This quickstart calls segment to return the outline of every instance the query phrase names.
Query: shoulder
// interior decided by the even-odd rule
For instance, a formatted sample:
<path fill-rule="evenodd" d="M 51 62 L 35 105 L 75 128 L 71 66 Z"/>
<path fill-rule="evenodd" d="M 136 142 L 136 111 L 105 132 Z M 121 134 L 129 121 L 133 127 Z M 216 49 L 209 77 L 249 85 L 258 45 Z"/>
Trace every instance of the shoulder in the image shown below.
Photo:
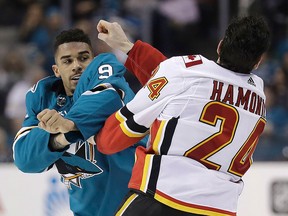
<path fill-rule="evenodd" d="M 64 92 L 64 87 L 61 79 L 54 76 L 48 76 L 50 77 L 46 77 L 40 80 L 30 88 L 26 94 L 26 103 L 29 103 L 35 105 L 35 104 L 39 104 L 40 101 L 45 101 L 50 100 L 47 98 L 51 98 L 54 94 L 58 95 L 60 93 Z"/>
<path fill-rule="evenodd" d="M 100 54 L 95 57 L 94 58 L 92 62 L 90 63 L 97 63 L 105 61 L 106 62 L 116 62 L 114 61 L 118 62 L 117 58 L 116 57 L 113 53 L 102 53 Z"/>
<path fill-rule="evenodd" d="M 95 57 L 85 70 L 81 77 L 80 82 L 85 81 L 85 80 L 91 82 L 92 80 L 94 87 L 95 85 L 95 81 L 97 85 L 98 84 L 103 80 L 114 76 L 118 77 L 122 77 L 126 71 L 126 69 L 122 63 L 118 61 L 115 55 L 111 53 L 101 53 Z"/>
<path fill-rule="evenodd" d="M 201 55 L 195 54 L 196 55 L 192 55 L 176 56 L 172 57 L 162 62 L 164 64 L 173 64 L 181 66 L 185 66 L 187 68 L 194 66 L 198 66 L 208 64 L 210 63 L 215 64 L 215 62 L 208 59 Z"/>
<path fill-rule="evenodd" d="M 159 64 L 159 71 L 162 71 L 167 77 L 170 73 L 170 76 L 181 77 L 181 76 L 185 77 L 190 76 L 196 71 L 202 70 L 203 68 L 209 66 L 207 65 L 215 64 L 215 62 L 211 61 L 200 55 L 186 55 L 184 56 L 175 56 L 168 59 L 164 61 Z"/>
<path fill-rule="evenodd" d="M 254 82 L 254 85 L 257 86 L 262 90 L 264 90 L 264 82 L 262 78 L 257 75 L 253 73 L 250 74 L 253 80 L 251 81 Z"/>
<path fill-rule="evenodd" d="M 50 105 L 55 103 L 56 104 L 57 97 L 61 94 L 65 94 L 63 83 L 61 79 L 54 76 L 50 76 L 44 78 L 40 80 L 26 93 L 26 97 L 25 99 L 27 115 L 32 116 L 40 112 L 45 108 L 51 107 L 50 106 Z"/>
<path fill-rule="evenodd" d="M 100 57 L 103 58 L 116 58 L 115 54 L 111 53 L 102 53 L 98 55 L 94 58 Z"/>
<path fill-rule="evenodd" d="M 110 76 L 117 72 L 121 71 L 121 75 L 123 72 L 123 70 L 126 70 L 124 66 L 121 62 L 119 62 L 115 55 L 111 53 L 102 53 L 98 55 L 97 55 L 88 66 L 85 71 L 84 73 L 88 74 L 93 73 L 91 74 L 99 76 L 103 78 L 107 78 L 107 76 Z M 89 76 L 91 75 L 86 75 Z"/>
<path fill-rule="evenodd" d="M 35 84 L 32 87 L 29 91 L 32 93 L 46 91 L 52 90 L 51 91 L 55 90 L 56 91 L 59 86 L 59 85 L 63 85 L 61 79 L 54 76 L 49 76 L 40 80 Z"/>

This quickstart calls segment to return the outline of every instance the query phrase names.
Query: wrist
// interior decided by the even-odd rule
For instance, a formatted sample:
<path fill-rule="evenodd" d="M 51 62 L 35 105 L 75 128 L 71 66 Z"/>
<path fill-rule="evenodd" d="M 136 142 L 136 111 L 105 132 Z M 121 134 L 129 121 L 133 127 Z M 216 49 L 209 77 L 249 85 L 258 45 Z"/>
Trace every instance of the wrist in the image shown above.
<path fill-rule="evenodd" d="M 66 120 L 62 123 L 62 127 L 60 131 L 59 129 L 59 132 L 65 134 L 63 133 L 67 133 L 71 131 L 77 131 L 78 129 L 74 122 L 72 120 L 64 118 Z M 57 139 L 61 138 L 62 141 L 63 139 L 63 137 L 60 137 Z"/>
<path fill-rule="evenodd" d="M 121 49 L 121 51 L 125 53 L 126 54 L 128 54 L 131 49 L 133 48 L 134 44 L 132 42 L 128 41 L 126 41 L 123 45 Z"/>
<path fill-rule="evenodd" d="M 60 133 L 60 134 L 51 135 L 50 142 L 50 147 L 55 151 L 62 150 L 69 145 L 69 143 L 66 139 L 64 135 L 65 134 Z"/>

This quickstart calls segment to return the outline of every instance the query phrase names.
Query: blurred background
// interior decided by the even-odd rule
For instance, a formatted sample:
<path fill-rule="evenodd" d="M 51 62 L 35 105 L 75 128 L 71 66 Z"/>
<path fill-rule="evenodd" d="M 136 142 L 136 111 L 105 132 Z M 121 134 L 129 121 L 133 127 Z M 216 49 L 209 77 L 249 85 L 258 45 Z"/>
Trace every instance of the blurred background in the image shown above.
<path fill-rule="evenodd" d="M 36 82 L 45 76 L 54 74 L 51 67 L 54 62 L 53 55 L 53 45 L 55 36 L 61 31 L 73 27 L 81 28 L 90 35 L 95 53 L 108 52 L 114 52 L 120 61 L 124 62 L 126 56 L 108 47 L 97 39 L 96 25 L 100 19 L 104 19 L 120 23 L 132 41 L 140 39 L 151 44 L 168 56 L 191 54 L 201 54 L 212 60 L 217 60 L 216 47 L 231 19 L 238 16 L 254 14 L 263 15 L 270 26 L 272 33 L 272 39 L 271 48 L 266 54 L 262 65 L 254 72 L 264 79 L 265 84 L 267 116 L 267 125 L 254 154 L 254 161 L 271 163 L 288 161 L 288 39 L 288 0 L 0 0 L 0 137 L 0 164 L 9 164 L 13 163 L 12 152 L 13 138 L 21 126 L 25 113 L 25 95 L 27 90 Z M 140 88 L 139 84 L 131 75 L 127 74 L 127 78 L 135 92 Z M 288 189 L 285 201 L 288 207 Z M 288 188 L 288 182 L 281 186 Z M 1 212 L 1 195 L 0 197 L 0 216 Z"/>
<path fill-rule="evenodd" d="M 110 49 L 105 44 L 98 40 L 96 28 L 99 19 L 105 19 L 119 22 L 128 34 L 132 41 L 140 39 L 151 44 L 168 56 L 190 54 L 201 54 L 216 61 L 217 57 L 216 49 L 218 42 L 224 34 L 225 29 L 232 18 L 249 14 L 261 14 L 266 18 L 272 31 L 272 40 L 271 47 L 259 69 L 254 72 L 265 80 L 267 99 L 267 124 L 265 132 L 254 155 L 254 161 L 284 161 L 288 159 L 288 103 L 288 5 L 288 0 L 158 0 L 57 0 L 0 0 L 0 116 L 0 162 L 12 162 L 11 151 L 14 136 L 20 127 L 25 115 L 25 93 L 35 82 L 45 76 L 53 74 L 51 67 L 54 62 L 53 53 L 53 44 L 55 36 L 64 29 L 75 27 L 81 28 L 90 35 L 96 53 L 113 51 L 121 61 L 125 62 L 125 56 L 121 53 Z M 133 77 L 128 74 L 127 78 L 133 89 L 137 91 L 139 86 Z"/>
<path fill-rule="evenodd" d="M 259 69 L 254 72 L 265 80 L 265 89 L 267 96 L 267 125 L 254 156 L 254 161 L 286 161 L 288 157 L 288 101 L 288 4 L 288 0 L 171 0 L 56 0 L 0 0 L 0 129 L 0 162 L 12 162 L 11 152 L 13 139 L 21 124 L 25 115 L 25 93 L 35 82 L 45 76 L 53 74 L 51 67 L 54 62 L 53 55 L 53 44 L 55 36 L 62 30 L 73 27 L 81 28 L 90 35 L 96 55 L 102 52 L 115 52 L 120 61 L 125 61 L 125 56 L 121 53 L 110 49 L 97 38 L 96 25 L 100 19 L 120 22 L 132 41 L 140 39 L 151 44 L 168 56 L 190 54 L 201 54 L 213 60 L 217 59 L 216 47 L 231 19 L 235 17 L 250 14 L 260 14 L 264 16 L 269 24 L 272 31 L 272 40 L 271 47 Z M 135 92 L 139 89 L 138 83 L 131 75 L 127 74 L 127 78 Z"/>

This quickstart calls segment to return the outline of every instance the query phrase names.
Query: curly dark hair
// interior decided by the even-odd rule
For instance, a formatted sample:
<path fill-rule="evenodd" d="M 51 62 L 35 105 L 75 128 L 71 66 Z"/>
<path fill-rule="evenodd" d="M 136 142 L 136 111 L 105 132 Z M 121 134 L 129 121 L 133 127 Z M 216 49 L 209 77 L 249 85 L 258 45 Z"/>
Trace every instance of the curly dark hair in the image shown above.
<path fill-rule="evenodd" d="M 55 54 L 57 50 L 59 46 L 60 45 L 65 43 L 74 42 L 81 42 L 86 43 L 91 47 L 92 47 L 91 42 L 89 37 L 83 30 L 75 28 L 76 29 L 71 29 L 62 31 L 56 38 L 55 42 L 54 43 L 54 52 Z"/>
<path fill-rule="evenodd" d="M 223 40 L 220 49 L 219 58 L 220 56 L 220 65 L 230 70 L 241 73 L 248 74 L 252 71 L 254 66 L 258 63 L 263 53 L 269 49 L 270 43 L 270 31 L 268 26 L 266 22 L 263 17 L 257 16 L 248 16 L 241 18 L 235 18 L 230 24 L 227 29 Z"/>

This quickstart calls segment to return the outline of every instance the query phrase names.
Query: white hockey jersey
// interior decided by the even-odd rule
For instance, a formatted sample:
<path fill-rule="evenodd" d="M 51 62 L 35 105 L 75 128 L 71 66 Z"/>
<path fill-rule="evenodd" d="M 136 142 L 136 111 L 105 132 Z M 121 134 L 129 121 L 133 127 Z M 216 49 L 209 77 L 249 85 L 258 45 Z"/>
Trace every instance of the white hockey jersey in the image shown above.
<path fill-rule="evenodd" d="M 243 184 L 241 178 L 252 164 L 252 156 L 259 138 L 265 126 L 265 96 L 263 90 L 263 80 L 254 74 L 240 74 L 226 69 L 200 55 L 191 55 L 171 58 L 161 63 L 145 86 L 138 92 L 133 100 L 107 120 L 104 127 L 96 139 L 99 150 L 108 153 L 120 151 L 143 137 L 150 130 L 150 138 L 146 149 L 140 146 L 136 151 L 136 160 L 129 185 L 130 188 L 137 189 L 149 194 L 162 203 L 182 211 L 205 215 L 236 215 L 238 198 L 242 190 Z"/>

